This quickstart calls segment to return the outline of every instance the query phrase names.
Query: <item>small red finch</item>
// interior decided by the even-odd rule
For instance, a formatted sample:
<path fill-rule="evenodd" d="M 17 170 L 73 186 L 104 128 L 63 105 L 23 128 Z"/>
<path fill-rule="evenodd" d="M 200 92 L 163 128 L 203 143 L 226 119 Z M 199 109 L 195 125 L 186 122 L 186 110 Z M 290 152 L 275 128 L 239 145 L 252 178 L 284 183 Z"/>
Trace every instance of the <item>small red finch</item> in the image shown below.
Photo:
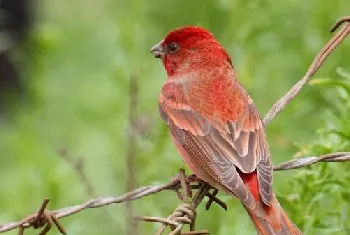
<path fill-rule="evenodd" d="M 159 108 L 161 116 L 169 128 L 172 139 L 186 164 L 197 176 L 214 187 L 238 198 L 244 206 L 252 220 L 259 234 L 272 235 L 302 234 L 284 212 L 272 191 L 272 167 L 269 150 L 262 121 L 252 100 L 238 80 L 229 55 L 211 33 L 203 28 L 190 26 L 172 31 L 160 42 L 152 47 L 151 51 L 156 58 L 161 58 L 168 76 L 162 88 L 159 100 Z"/>

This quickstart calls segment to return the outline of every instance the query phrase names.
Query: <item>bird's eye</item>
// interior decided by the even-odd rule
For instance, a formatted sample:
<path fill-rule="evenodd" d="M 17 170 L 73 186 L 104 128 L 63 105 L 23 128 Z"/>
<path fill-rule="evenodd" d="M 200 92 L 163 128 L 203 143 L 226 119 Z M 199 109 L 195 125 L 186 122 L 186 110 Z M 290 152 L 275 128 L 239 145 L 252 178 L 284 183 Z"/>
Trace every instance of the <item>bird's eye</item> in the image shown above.
<path fill-rule="evenodd" d="M 178 44 L 176 43 L 170 43 L 168 46 L 168 50 L 171 54 L 172 53 L 178 50 L 179 48 Z"/>

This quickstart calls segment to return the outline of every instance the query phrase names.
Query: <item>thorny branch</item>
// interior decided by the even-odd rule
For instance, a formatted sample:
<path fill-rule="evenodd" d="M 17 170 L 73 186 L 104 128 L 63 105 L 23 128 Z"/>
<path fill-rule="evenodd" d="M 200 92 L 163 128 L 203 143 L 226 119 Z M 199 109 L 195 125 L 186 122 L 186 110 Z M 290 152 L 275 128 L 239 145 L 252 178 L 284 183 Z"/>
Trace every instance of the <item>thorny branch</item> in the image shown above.
<path fill-rule="evenodd" d="M 130 97 L 129 106 L 129 122 L 131 133 L 129 133 L 129 143 L 128 143 L 126 159 L 127 178 L 126 191 L 130 191 L 135 189 L 136 179 L 135 165 L 136 151 L 137 153 L 136 132 L 137 110 L 138 98 L 138 87 L 137 78 L 133 74 L 130 78 L 129 99 Z M 126 228 L 127 234 L 131 234 L 136 235 L 138 234 L 138 226 L 137 221 L 132 219 L 135 213 L 134 208 L 132 203 L 128 202 L 126 204 L 125 214 Z"/>
<path fill-rule="evenodd" d="M 58 219 L 70 216 L 90 208 L 97 208 L 112 204 L 126 202 L 134 200 L 166 190 L 171 190 L 176 192 L 179 197 L 184 203 L 176 209 L 172 215 L 165 219 L 154 217 L 139 217 L 136 219 L 152 222 L 159 222 L 163 224 L 155 235 L 161 235 L 168 225 L 172 230 L 171 235 L 181 234 L 184 235 L 191 235 L 210 234 L 207 230 L 194 231 L 196 214 L 196 208 L 206 196 L 210 199 L 205 206 L 208 210 L 213 201 L 225 209 L 226 209 L 226 204 L 216 197 L 218 191 L 200 180 L 194 175 L 186 177 L 182 170 L 179 175 L 166 184 L 157 186 L 148 186 L 139 188 L 120 196 L 114 197 L 101 197 L 89 200 L 81 204 L 51 211 L 46 209 L 49 200 L 45 199 L 38 211 L 17 222 L 11 222 L 6 224 L 0 225 L 0 233 L 9 231 L 18 228 L 20 235 L 24 233 L 24 229 L 30 227 L 37 228 L 45 226 L 40 234 L 46 234 L 54 223 L 62 235 L 66 233 Z M 322 65 L 326 59 L 334 50 L 347 36 L 350 32 L 350 17 L 348 16 L 341 19 L 332 27 L 331 32 L 335 32 L 342 24 L 343 28 L 336 33 L 317 55 L 303 78 L 297 83 L 281 98 L 275 103 L 266 115 L 264 119 L 265 126 L 280 113 L 288 103 L 290 103 Z M 274 166 L 274 171 L 296 169 L 314 164 L 320 162 L 339 162 L 350 161 L 350 152 L 338 152 L 319 156 L 300 158 L 291 160 Z M 190 224 L 190 232 L 184 232 L 181 231 L 185 224 Z M 197 189 L 196 194 L 191 198 L 192 189 Z"/>

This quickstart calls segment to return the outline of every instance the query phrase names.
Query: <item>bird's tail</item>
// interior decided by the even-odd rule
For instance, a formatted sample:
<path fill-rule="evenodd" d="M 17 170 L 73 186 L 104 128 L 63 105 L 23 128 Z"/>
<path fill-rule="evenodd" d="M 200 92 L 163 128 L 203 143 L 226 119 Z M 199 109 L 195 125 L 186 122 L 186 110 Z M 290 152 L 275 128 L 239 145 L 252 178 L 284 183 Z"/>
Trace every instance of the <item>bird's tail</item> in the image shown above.
<path fill-rule="evenodd" d="M 271 206 L 267 206 L 260 201 L 253 210 L 245 207 L 251 219 L 252 220 L 259 235 L 301 235 L 302 233 L 290 219 L 283 209 L 280 205 L 275 195 L 272 195 L 273 199 L 271 201 Z"/>

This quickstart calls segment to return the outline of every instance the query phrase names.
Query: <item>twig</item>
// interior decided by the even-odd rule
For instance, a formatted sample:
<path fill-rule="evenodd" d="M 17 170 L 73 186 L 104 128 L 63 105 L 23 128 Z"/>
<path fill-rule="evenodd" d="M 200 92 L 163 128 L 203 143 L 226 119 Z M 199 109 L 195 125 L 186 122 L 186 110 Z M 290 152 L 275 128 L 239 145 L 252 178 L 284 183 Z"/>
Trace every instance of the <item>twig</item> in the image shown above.
<path fill-rule="evenodd" d="M 63 148 L 58 151 L 61 158 L 63 158 L 75 171 L 78 177 L 80 182 L 83 186 L 87 195 L 90 197 L 95 197 L 97 196 L 96 191 L 92 184 L 88 178 L 85 172 L 84 167 L 84 162 L 82 158 L 76 158 L 76 159 L 70 156 L 65 148 Z"/>
<path fill-rule="evenodd" d="M 91 198 L 95 198 L 98 196 L 96 192 L 95 188 L 92 183 L 89 179 L 85 171 L 84 164 L 84 162 L 82 158 L 75 158 L 70 155 L 69 154 L 65 148 L 63 148 L 59 150 L 59 154 L 75 171 L 78 177 L 80 182 L 84 188 L 87 195 Z M 108 208 L 104 208 L 104 212 L 103 214 L 111 223 L 115 228 L 118 232 L 120 229 L 117 222 L 111 214 L 107 209 Z"/>
<path fill-rule="evenodd" d="M 135 171 L 135 158 L 137 149 L 136 136 L 137 109 L 138 99 L 138 86 L 137 79 L 134 75 L 130 76 L 129 101 L 129 126 L 130 130 L 129 135 L 129 141 L 127 149 L 126 159 L 127 179 L 126 187 L 126 191 L 130 191 L 135 189 L 136 180 Z M 126 202 L 125 216 L 126 226 L 126 234 L 130 234 L 137 235 L 138 233 L 138 226 L 137 221 L 133 219 L 135 213 L 134 208 L 132 202 L 128 201 L 130 202 Z"/>

